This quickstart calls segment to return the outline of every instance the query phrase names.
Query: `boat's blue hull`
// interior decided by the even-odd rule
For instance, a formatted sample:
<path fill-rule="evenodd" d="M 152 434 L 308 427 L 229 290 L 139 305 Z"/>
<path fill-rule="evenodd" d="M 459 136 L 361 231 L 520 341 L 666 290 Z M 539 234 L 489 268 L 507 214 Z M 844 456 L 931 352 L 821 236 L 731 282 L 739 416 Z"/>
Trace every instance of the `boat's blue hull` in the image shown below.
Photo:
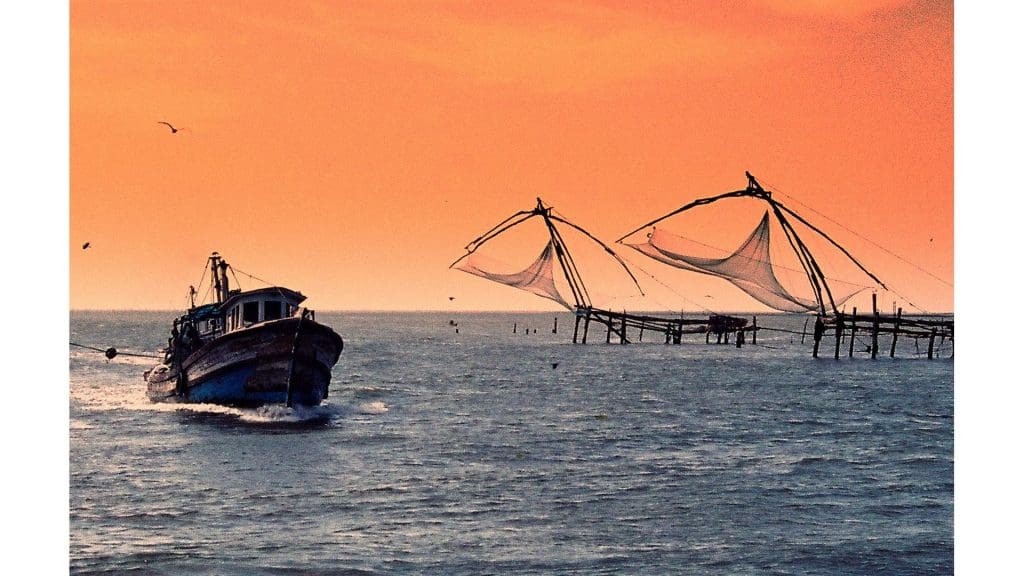
<path fill-rule="evenodd" d="M 285 404 L 289 401 L 287 388 L 274 390 L 253 390 L 247 389 L 246 383 L 251 379 L 255 370 L 255 365 L 244 365 L 229 368 L 197 385 L 188 387 L 187 402 L 233 405 L 238 406 L 257 406 L 267 404 Z M 329 380 L 309 385 L 295 386 L 291 393 L 291 404 L 310 406 L 319 405 L 327 395 Z"/>
<path fill-rule="evenodd" d="M 266 404 L 318 405 L 327 397 L 332 368 L 339 358 L 343 345 L 341 338 L 332 329 L 308 319 L 286 318 L 231 332 L 207 343 L 187 357 L 178 368 L 168 367 L 147 373 L 147 392 L 151 400 L 161 402 L 209 403 L 236 406 L 258 406 Z"/>

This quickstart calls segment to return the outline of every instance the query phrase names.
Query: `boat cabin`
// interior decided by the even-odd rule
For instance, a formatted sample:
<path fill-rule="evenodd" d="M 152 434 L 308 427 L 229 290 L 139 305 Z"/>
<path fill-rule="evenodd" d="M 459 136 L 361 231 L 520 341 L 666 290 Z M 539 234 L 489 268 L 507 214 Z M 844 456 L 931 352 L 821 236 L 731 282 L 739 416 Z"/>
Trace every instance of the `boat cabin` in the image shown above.
<path fill-rule="evenodd" d="M 244 292 L 238 291 L 230 292 L 228 298 L 219 306 L 220 316 L 219 320 L 223 322 L 223 331 L 227 333 L 259 323 L 290 317 L 299 309 L 299 304 L 307 298 L 300 293 L 283 287 L 269 287 Z"/>

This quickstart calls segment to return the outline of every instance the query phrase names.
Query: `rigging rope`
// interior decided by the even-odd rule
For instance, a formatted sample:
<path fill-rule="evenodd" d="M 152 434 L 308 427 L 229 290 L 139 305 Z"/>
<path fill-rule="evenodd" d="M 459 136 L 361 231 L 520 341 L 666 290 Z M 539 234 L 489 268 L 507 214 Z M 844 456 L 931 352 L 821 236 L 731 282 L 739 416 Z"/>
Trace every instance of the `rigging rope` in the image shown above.
<path fill-rule="evenodd" d="M 73 342 L 69 342 L 70 345 L 98 352 L 103 353 L 110 359 L 118 355 L 140 357 L 158 359 L 162 359 L 161 357 L 152 355 L 140 354 L 121 352 L 112 347 L 104 349 L 84 345 Z"/>
<path fill-rule="evenodd" d="M 914 263 L 909 261 L 880 245 L 850 229 L 826 215 L 819 212 L 812 207 L 805 204 L 793 196 L 781 191 L 778 187 L 762 179 L 761 181 L 769 187 L 773 192 L 781 194 L 838 226 L 896 258 L 933 278 L 938 281 L 952 288 L 952 284 L 938 277 Z"/>

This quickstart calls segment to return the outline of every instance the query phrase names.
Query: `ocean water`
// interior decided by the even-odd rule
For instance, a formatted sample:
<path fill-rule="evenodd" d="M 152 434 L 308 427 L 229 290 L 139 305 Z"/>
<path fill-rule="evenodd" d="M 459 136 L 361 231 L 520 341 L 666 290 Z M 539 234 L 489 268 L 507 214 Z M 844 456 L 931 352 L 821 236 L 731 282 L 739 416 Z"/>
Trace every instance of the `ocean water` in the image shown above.
<path fill-rule="evenodd" d="M 145 397 L 142 372 L 156 361 L 125 354 L 109 361 L 99 352 L 70 347 L 70 569 L 73 574 L 791 574 L 950 574 L 953 570 L 953 362 L 948 342 L 931 362 L 922 356 L 927 343 L 901 342 L 896 358 L 863 356 L 834 361 L 827 339 L 820 359 L 812 359 L 810 337 L 801 345 L 802 316 L 759 316 L 758 325 L 790 331 L 762 331 L 756 346 L 706 345 L 702 336 L 688 336 L 681 345 L 666 345 L 653 334 L 633 345 L 605 344 L 604 332 L 591 330 L 589 345 L 572 345 L 572 316 L 560 314 L 558 335 L 551 332 L 555 314 L 379 313 L 318 313 L 345 338 L 345 350 L 333 373 L 330 398 L 322 407 L 300 413 L 279 407 L 257 410 L 151 404 Z M 153 354 L 166 340 L 172 313 L 72 312 L 71 342 L 141 355 Z"/>

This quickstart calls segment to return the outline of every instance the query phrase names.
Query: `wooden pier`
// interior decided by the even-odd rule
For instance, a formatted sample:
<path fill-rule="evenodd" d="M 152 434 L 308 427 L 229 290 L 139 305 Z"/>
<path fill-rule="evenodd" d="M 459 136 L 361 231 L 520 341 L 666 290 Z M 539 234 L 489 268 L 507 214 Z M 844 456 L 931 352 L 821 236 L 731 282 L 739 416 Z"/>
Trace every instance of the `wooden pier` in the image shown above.
<path fill-rule="evenodd" d="M 927 359 L 936 358 L 937 344 L 941 348 L 947 341 L 952 344 L 954 336 L 954 322 L 951 316 L 939 316 L 933 315 L 904 317 L 902 307 L 893 315 L 880 314 L 877 307 L 877 300 L 873 295 L 872 302 L 872 313 L 860 315 L 855 307 L 851 315 L 841 311 L 829 316 L 819 316 L 815 322 L 814 333 L 813 357 L 817 358 L 823 341 L 831 335 L 834 341 L 833 355 L 836 360 L 843 354 L 852 359 L 858 351 L 875 359 L 880 353 L 880 337 L 888 338 L 888 356 L 894 359 L 897 349 L 897 343 L 900 338 L 914 338 L 917 345 L 921 340 L 927 340 Z M 857 335 L 868 339 L 866 345 L 857 346 Z"/>
<path fill-rule="evenodd" d="M 587 343 L 591 324 L 595 323 L 604 326 L 605 343 L 610 343 L 614 340 L 621 344 L 631 343 L 629 332 L 635 334 L 636 342 L 642 342 L 645 334 L 663 334 L 665 344 L 681 344 L 684 334 L 705 334 L 705 343 L 711 344 L 711 335 L 715 335 L 715 344 L 729 344 L 731 338 L 735 340 L 736 346 L 740 347 L 746 342 L 746 333 L 752 333 L 752 343 L 757 344 L 757 322 L 755 316 L 750 326 L 745 318 L 722 315 L 711 315 L 707 318 L 673 318 L 616 312 L 590 307 L 578 307 L 575 314 L 575 323 L 572 343 Z"/>

